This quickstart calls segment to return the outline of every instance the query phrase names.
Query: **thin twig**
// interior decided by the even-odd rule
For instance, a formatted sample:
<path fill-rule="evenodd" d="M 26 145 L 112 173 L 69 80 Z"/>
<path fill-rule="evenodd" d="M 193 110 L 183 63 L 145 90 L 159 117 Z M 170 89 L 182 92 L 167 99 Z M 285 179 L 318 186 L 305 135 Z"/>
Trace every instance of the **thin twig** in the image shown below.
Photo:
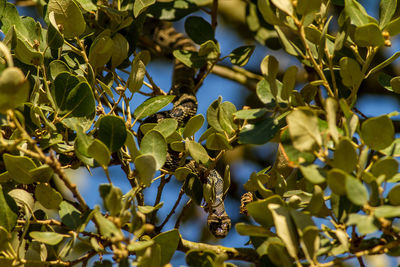
<path fill-rule="evenodd" d="M 173 207 L 165 219 L 160 226 L 156 227 L 157 232 L 161 231 L 163 227 L 164 227 L 171 217 L 175 212 L 175 211 L 181 200 L 184 193 L 184 189 L 185 183 L 184 183 L 181 188 L 177 199 Z"/>
<path fill-rule="evenodd" d="M 218 0 L 213 0 L 213 3 L 211 15 L 211 24 L 212 28 L 214 31 L 214 33 L 217 26 L 218 22 L 217 24 L 218 7 Z"/>
<path fill-rule="evenodd" d="M 179 229 L 181 221 L 184 215 L 188 208 L 190 208 L 191 204 L 192 204 L 192 200 L 190 198 L 182 209 L 180 214 L 177 219 L 174 227 L 175 229 Z"/>

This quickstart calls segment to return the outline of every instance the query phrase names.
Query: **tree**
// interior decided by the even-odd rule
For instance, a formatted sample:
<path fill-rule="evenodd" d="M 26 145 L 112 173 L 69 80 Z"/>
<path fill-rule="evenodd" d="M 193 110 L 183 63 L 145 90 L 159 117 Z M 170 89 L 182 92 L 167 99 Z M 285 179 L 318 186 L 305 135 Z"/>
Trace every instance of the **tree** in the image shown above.
<path fill-rule="evenodd" d="M 40 1 L 35 4 L 41 16 L 38 21 L 29 16 L 21 17 L 13 4 L 0 0 L 0 18 L 2 30 L 0 76 L 0 261 L 6 265 L 61 266 L 87 265 L 90 260 L 96 266 L 131 266 L 165 266 L 177 251 L 184 252 L 189 266 L 234 266 L 231 260 L 247 261 L 262 266 L 328 266 L 355 258 L 363 266 L 363 256 L 381 254 L 399 256 L 400 191 L 398 165 L 397 112 L 369 118 L 356 108 L 359 97 L 373 87 L 380 93 L 396 97 L 400 87 L 393 65 L 400 52 L 385 58 L 384 53 L 400 30 L 400 18 L 396 16 L 397 0 L 380 0 L 379 19 L 370 16 L 357 0 L 281 0 L 229 1 L 235 8 L 222 1 L 194 1 L 190 0 L 160 1 L 151 0 L 121 1 L 58 0 Z M 225 237 L 232 225 L 223 204 L 224 197 L 233 193 L 233 185 L 246 192 L 241 199 L 241 221 L 232 224 L 238 234 L 248 237 L 249 242 L 241 248 L 214 245 L 215 239 L 208 239 L 206 243 L 188 241 L 178 230 L 193 207 L 201 205 L 208 214 L 208 228 L 217 237 Z M 247 106 L 240 108 L 219 98 L 212 102 L 205 115 L 197 114 L 196 92 L 211 73 L 246 87 L 252 93 Z M 71 181 L 67 170 L 102 168 L 109 182 L 97 188 L 103 202 L 91 207 L 77 185 Z M 238 156 L 263 163 L 262 171 L 255 170 L 244 185 L 232 180 L 227 154 L 239 150 L 251 151 Z M 222 54 L 215 32 L 222 20 L 226 20 L 252 45 L 239 46 L 228 54 Z M 283 70 L 279 68 L 279 61 L 272 55 L 265 56 L 258 69 L 252 70 L 245 67 L 254 52 L 256 40 L 259 46 L 282 50 L 300 63 Z M 153 79 L 148 67 L 159 56 L 166 58 L 174 70 L 171 92 L 163 90 Z M 279 144 L 274 163 L 270 166 L 253 155 L 250 148 L 271 142 Z M 160 215 L 166 185 L 175 182 L 175 203 L 165 216 Z M 114 184 L 115 178 L 129 181 L 130 188 L 125 192 Z M 183 21 L 187 38 L 172 26 L 174 21 Z M 109 170 L 113 165 L 122 169 L 125 177 L 113 177 Z M 209 127 L 200 135 L 199 131 L 206 120 Z M 157 187 L 155 197 L 144 189 Z M 164 226 L 174 220 L 175 226 L 169 230 Z M 138 95 L 147 97 L 145 101 L 137 103 Z M 189 197 L 186 204 L 179 205 L 185 195 Z M 16 5 L 33 3 L 17 0 Z"/>

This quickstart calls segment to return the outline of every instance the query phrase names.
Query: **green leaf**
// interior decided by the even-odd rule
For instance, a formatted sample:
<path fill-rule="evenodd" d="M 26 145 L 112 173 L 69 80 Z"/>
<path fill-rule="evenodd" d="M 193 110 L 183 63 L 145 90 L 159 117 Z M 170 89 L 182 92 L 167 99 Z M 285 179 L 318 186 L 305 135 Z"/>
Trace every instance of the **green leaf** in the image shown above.
<path fill-rule="evenodd" d="M 235 106 L 235 105 L 230 102 L 224 102 L 219 105 L 218 112 L 218 118 L 220 126 L 224 129 L 225 132 L 229 134 L 233 134 L 238 128 L 238 126 L 234 123 L 233 116 L 233 112 L 234 114 L 237 110 Z"/>
<path fill-rule="evenodd" d="M 134 161 L 135 167 L 138 172 L 140 180 L 140 182 L 146 186 L 146 187 L 150 187 L 151 181 L 155 174 L 157 168 L 156 167 L 157 162 L 153 155 L 140 155 L 136 157 Z"/>
<path fill-rule="evenodd" d="M 4 163 L 7 171 L 12 179 L 18 183 L 25 184 L 29 184 L 34 183 L 35 179 L 34 181 L 32 174 L 29 171 L 37 167 L 36 166 L 35 164 L 30 158 L 22 156 L 16 156 L 6 153 L 3 156 Z"/>
<path fill-rule="evenodd" d="M 200 45 L 209 40 L 213 40 L 214 38 L 214 31 L 210 24 L 205 20 L 201 17 L 195 16 L 191 16 L 186 19 L 185 24 L 185 30 L 188 36 L 196 43 Z"/>
<path fill-rule="evenodd" d="M 52 60 L 54 61 L 50 62 L 49 66 L 51 77 L 54 81 L 58 75 L 63 72 L 71 73 L 70 72 L 70 70 L 67 64 L 60 60 Z M 53 95 L 55 93 L 51 87 Z M 61 83 L 58 84 L 61 85 Z"/>
<path fill-rule="evenodd" d="M 331 189 L 335 194 L 342 195 L 346 194 L 346 186 L 345 188 L 346 181 L 349 176 L 346 172 L 342 171 L 343 170 L 332 168 L 334 169 L 329 170 L 327 176 L 327 182 L 328 184 Z"/>
<path fill-rule="evenodd" d="M 297 259 L 298 248 L 299 246 L 299 242 L 298 238 L 296 234 L 296 228 L 291 219 L 290 214 L 288 209 L 284 207 L 277 204 L 269 204 L 268 207 L 271 212 L 276 230 L 277 234 L 282 240 L 285 244 L 290 256 Z"/>
<path fill-rule="evenodd" d="M 270 209 L 268 207 L 271 203 L 276 204 L 282 205 L 283 201 L 279 195 L 274 195 L 272 196 L 262 200 L 258 200 L 248 203 L 246 206 L 248 213 L 255 221 L 268 229 L 272 227 L 274 223 Z"/>
<path fill-rule="evenodd" d="M 15 50 L 15 54 L 18 59 L 22 62 L 28 65 L 38 66 L 39 65 L 43 64 L 44 57 L 42 53 L 34 49 L 30 43 L 25 38 L 21 37 L 17 37 L 17 44 Z"/>
<path fill-rule="evenodd" d="M 385 27 L 391 20 L 396 10 L 397 4 L 397 0 L 381 0 L 380 3 L 379 8 L 380 14 L 379 19 L 380 17 L 380 23 L 379 25 L 381 29 Z"/>
<path fill-rule="evenodd" d="M 364 77 L 364 74 L 362 73 L 359 65 L 354 59 L 346 57 L 343 57 L 340 61 L 340 73 L 342 80 L 343 84 L 351 88 L 357 87 L 360 84 Z"/>
<path fill-rule="evenodd" d="M 372 149 L 376 150 L 380 150 L 385 148 L 391 145 L 394 140 L 394 132 L 395 134 L 393 123 L 387 115 L 383 115 L 381 116 L 367 119 L 361 126 L 361 135 L 364 142 Z"/>
<path fill-rule="evenodd" d="M 294 89 L 296 81 L 296 77 L 297 73 L 298 70 L 296 66 L 290 66 L 286 71 L 283 77 L 282 83 L 281 98 L 283 100 L 289 100 L 291 93 Z"/>
<path fill-rule="evenodd" d="M 114 43 L 110 36 L 111 33 L 109 29 L 106 29 L 96 37 L 96 38 L 93 42 L 90 47 L 89 54 L 88 58 L 91 65 L 94 69 L 97 68 L 101 67 L 108 63 L 108 62 L 111 58 L 113 51 Z"/>
<path fill-rule="evenodd" d="M 63 224 L 72 229 L 76 229 L 80 226 L 82 222 L 81 217 L 80 219 L 81 212 L 72 205 L 66 201 L 62 201 L 59 206 L 60 209 L 59 212 L 60 217 Z"/>
<path fill-rule="evenodd" d="M 336 127 L 337 121 L 336 116 L 338 107 L 338 103 L 334 98 L 330 97 L 328 98 L 327 98 L 325 103 L 326 117 L 328 124 L 329 133 L 333 140 L 336 144 L 338 143 L 339 135 L 338 131 L 337 126 Z"/>
<path fill-rule="evenodd" d="M 71 38 L 78 37 L 85 32 L 86 24 L 81 11 L 77 4 L 72 0 L 49 0 L 47 8 L 47 13 L 54 12 L 54 18 L 57 25 L 61 25 L 61 32 L 65 38 Z"/>
<path fill-rule="evenodd" d="M 134 135 L 133 134 L 130 130 L 127 130 L 127 137 L 125 143 L 125 144 L 128 148 L 131 156 L 131 161 L 135 161 L 134 160 L 140 153 L 138 149 L 136 144 Z"/>
<path fill-rule="evenodd" d="M 44 243 L 50 245 L 56 245 L 62 241 L 64 237 L 64 235 L 58 233 L 52 232 L 41 232 L 33 231 L 29 233 L 30 237 L 39 242 Z"/>
<path fill-rule="evenodd" d="M 309 13 L 313 12 L 317 12 L 320 10 L 321 2 L 323 1 L 319 0 L 299 0 L 297 4 L 296 9 L 297 13 L 301 15 L 306 15 Z"/>
<path fill-rule="evenodd" d="M 395 206 L 399 206 L 400 204 L 400 185 L 398 184 L 397 184 L 389 191 L 388 196 L 387 196 L 390 203 L 391 204 Z"/>
<path fill-rule="evenodd" d="M 169 263 L 177 248 L 181 237 L 177 229 L 172 229 L 174 230 L 167 231 L 159 234 L 153 238 L 154 242 L 160 246 L 161 250 L 161 265 L 159 266 L 163 266 L 168 263 Z"/>
<path fill-rule="evenodd" d="M 174 50 L 173 53 L 174 57 L 183 63 L 187 66 L 191 68 L 200 68 L 206 64 L 207 62 L 207 56 L 201 56 L 196 52 L 184 50 Z"/>
<path fill-rule="evenodd" d="M 155 0 L 135 0 L 133 7 L 133 13 L 135 18 L 136 18 L 150 6 L 154 4 L 157 1 Z"/>
<path fill-rule="evenodd" d="M 14 67 L 8 67 L 0 73 L 0 113 L 5 113 L 9 109 L 13 109 L 23 104 L 27 100 L 30 90 L 30 86 L 29 82 L 25 77 L 24 73 L 18 68 Z"/>
<path fill-rule="evenodd" d="M 175 133 L 176 128 L 177 130 L 178 124 L 178 123 L 176 119 L 170 118 L 166 118 L 157 123 L 155 127 L 152 129 L 159 131 L 166 139 Z"/>
<path fill-rule="evenodd" d="M 183 138 L 187 138 L 193 136 L 202 126 L 205 120 L 203 115 L 201 114 L 199 114 L 190 118 L 188 122 L 187 122 L 182 134 L 183 136 Z"/>
<path fill-rule="evenodd" d="M 87 149 L 87 151 L 90 157 L 94 158 L 103 168 L 107 167 L 110 161 L 111 153 L 107 146 L 101 141 L 98 139 L 94 139 Z"/>
<path fill-rule="evenodd" d="M 313 164 L 306 166 L 300 166 L 300 170 L 304 176 L 307 180 L 314 184 L 320 184 L 324 182 L 325 182 L 326 178 L 324 176 L 321 172 L 321 168 L 320 170 L 317 165 Z"/>
<path fill-rule="evenodd" d="M 220 133 L 213 133 L 215 134 L 211 134 L 207 139 L 206 143 L 206 147 L 211 150 L 228 150 L 232 149 L 232 147 L 226 137 L 226 136 Z"/>
<path fill-rule="evenodd" d="M 322 138 L 319 130 L 318 121 L 317 117 L 314 112 L 304 109 L 296 109 L 289 114 L 286 118 L 289 129 L 289 133 L 294 147 L 301 152 L 308 152 L 314 150 L 322 144 Z"/>
<path fill-rule="evenodd" d="M 48 209 L 58 209 L 60 204 L 61 203 L 63 199 L 61 194 L 47 184 L 46 184 L 41 183 L 36 186 L 35 191 L 35 197 L 38 202 L 44 207 Z"/>
<path fill-rule="evenodd" d="M 97 206 L 94 212 L 94 220 L 95 218 L 97 228 L 98 228 L 101 235 L 110 238 L 116 237 L 117 238 L 123 238 L 123 235 L 120 229 L 118 229 L 116 225 L 112 222 L 103 216 L 98 209 L 100 208 L 98 207 Z"/>
<path fill-rule="evenodd" d="M 400 77 L 399 76 L 392 78 L 390 81 L 390 87 L 384 87 L 387 89 L 392 92 L 400 94 Z"/>
<path fill-rule="evenodd" d="M 268 78 L 266 79 L 270 82 L 273 80 L 275 80 L 279 70 L 279 63 L 275 57 L 270 55 L 267 55 L 263 60 L 260 65 L 261 71 L 264 76 Z"/>
<path fill-rule="evenodd" d="M 290 0 L 271 0 L 272 3 L 278 8 L 290 16 L 293 14 L 293 8 L 292 1 Z"/>
<path fill-rule="evenodd" d="M 128 79 L 127 86 L 128 88 L 132 93 L 137 92 L 141 89 L 146 71 L 146 60 L 149 56 L 147 51 L 143 51 L 137 55 L 134 59 L 131 66 L 131 71 Z"/>
<path fill-rule="evenodd" d="M 54 172 L 52 168 L 48 165 L 45 164 L 30 170 L 29 171 L 33 178 L 36 182 L 48 182 L 52 177 Z"/>
<path fill-rule="evenodd" d="M 218 117 L 218 115 L 219 107 L 222 101 L 222 99 L 220 96 L 219 98 L 211 103 L 207 110 L 207 121 L 209 125 L 217 131 L 219 132 L 223 132 L 224 131 L 220 124 Z"/>
<path fill-rule="evenodd" d="M 161 202 L 159 203 L 155 206 L 139 206 L 137 207 L 139 211 L 145 214 L 149 214 L 155 211 L 160 209 L 161 207 L 162 209 L 163 203 L 164 202 Z"/>
<path fill-rule="evenodd" d="M 355 168 L 357 164 L 358 160 L 358 156 L 354 147 L 351 141 L 352 140 L 350 140 L 346 138 L 342 138 L 336 148 L 336 149 L 334 153 L 334 158 L 332 163 L 335 168 L 338 168 L 343 170 L 346 172 L 351 173 Z"/>
<path fill-rule="evenodd" d="M 92 90 L 90 86 L 87 82 L 81 82 L 72 89 L 68 95 L 66 101 L 66 106 L 65 104 L 66 109 L 70 112 L 72 116 L 77 117 L 82 117 L 89 116 L 95 112 L 96 105 Z"/>
<path fill-rule="evenodd" d="M 384 43 L 384 39 L 382 35 L 382 33 L 378 26 L 374 23 L 369 23 L 364 25 L 363 25 L 356 28 L 354 36 L 354 40 L 358 46 L 362 47 L 375 46 L 382 46 Z"/>
<path fill-rule="evenodd" d="M 148 99 L 140 105 L 138 106 L 134 112 L 134 117 L 137 119 L 141 119 L 154 114 L 164 107 L 171 103 L 175 96 L 171 95 L 167 95 L 169 96 L 159 96 L 153 97 Z"/>
<path fill-rule="evenodd" d="M 1 184 L 0 187 L 0 226 L 9 232 L 11 232 L 17 222 L 18 214 L 18 208 L 13 198 L 9 196 L 6 192 L 3 191 L 3 188 Z"/>
<path fill-rule="evenodd" d="M 400 17 L 399 17 L 389 22 L 385 29 L 389 34 L 391 36 L 395 36 L 399 34 L 400 32 Z"/>
<path fill-rule="evenodd" d="M 367 216 L 359 214 L 352 213 L 351 215 L 350 213 L 346 224 L 349 225 L 355 225 L 357 226 L 357 230 L 363 235 L 371 234 L 372 233 L 378 230 L 377 226 L 374 223 L 374 217 L 372 216 Z"/>
<path fill-rule="evenodd" d="M 101 118 L 99 122 L 99 128 L 97 138 L 103 142 L 109 149 L 112 153 L 118 151 L 124 144 L 127 137 L 126 127 L 124 121 L 120 117 L 108 115 Z"/>
<path fill-rule="evenodd" d="M 86 135 L 82 128 L 82 127 L 79 126 L 75 128 L 77 134 L 77 138 L 75 139 L 74 146 L 76 156 L 84 163 L 90 166 L 94 166 L 94 161 L 89 154 L 88 149 L 89 147 L 92 143 L 94 139 L 93 137 Z"/>
<path fill-rule="evenodd" d="M 185 167 L 180 167 L 175 170 L 174 175 L 178 181 L 184 181 L 186 178 L 191 172 L 191 170 L 189 168 Z"/>
<path fill-rule="evenodd" d="M 194 141 L 190 141 L 190 140 L 185 142 L 186 146 L 186 148 L 189 152 L 191 156 L 196 162 L 205 164 L 209 161 L 209 157 L 207 152 L 202 145 Z"/>
<path fill-rule="evenodd" d="M 300 243 L 303 250 L 308 260 L 312 261 L 312 260 L 319 249 L 320 243 L 319 233 L 319 229 L 315 225 L 310 215 L 290 208 L 289 212 L 296 226 L 298 234 L 300 238 Z"/>
<path fill-rule="evenodd" d="M 114 68 L 119 66 L 128 56 L 129 48 L 129 44 L 125 37 L 121 34 L 120 33 L 116 33 L 112 38 L 113 44 L 113 50 L 111 58 L 111 67 Z"/>
<path fill-rule="evenodd" d="M 246 120 L 248 120 L 260 118 L 266 114 L 267 113 L 267 109 L 263 108 L 259 108 L 257 109 L 248 109 L 240 110 L 236 112 L 233 114 L 235 118 Z"/>
<path fill-rule="evenodd" d="M 391 157 L 384 157 L 386 158 L 381 158 L 373 164 L 371 170 L 370 170 L 372 174 L 376 177 L 384 176 L 384 179 L 387 180 L 391 179 L 392 177 L 398 173 L 398 169 L 399 165 L 396 159 L 395 159 Z"/>
<path fill-rule="evenodd" d="M 152 246 L 154 243 L 154 242 L 151 238 L 150 240 L 140 241 L 135 242 L 131 242 L 127 247 L 128 250 L 131 251 L 139 251 L 147 248 L 148 247 Z"/>
<path fill-rule="evenodd" d="M 348 176 L 345 181 L 345 185 L 347 196 L 350 201 L 356 205 L 361 206 L 362 206 L 368 202 L 368 194 L 367 190 L 361 181 L 357 179 L 350 176 Z"/>
<path fill-rule="evenodd" d="M 375 208 L 374 213 L 375 217 L 380 218 L 387 218 L 400 217 L 400 209 L 396 206 L 383 205 Z"/>
<path fill-rule="evenodd" d="M 363 6 L 356 1 L 354 0 L 344 0 L 345 4 L 345 8 L 344 8 L 346 15 L 350 18 L 352 23 L 357 26 L 361 26 L 366 24 L 369 22 L 368 15 Z"/>
<path fill-rule="evenodd" d="M 272 25 L 281 25 L 282 23 L 282 22 L 276 15 L 271 6 L 270 0 L 258 0 L 257 2 L 257 6 L 259 11 L 266 22 Z"/>
<path fill-rule="evenodd" d="M 271 232 L 264 227 L 242 223 L 237 223 L 235 226 L 235 228 L 236 232 L 240 235 L 249 236 L 265 237 L 269 237 L 272 235 Z"/>
<path fill-rule="evenodd" d="M 161 133 L 155 130 L 152 130 L 147 133 L 144 136 L 141 141 L 140 146 L 140 150 L 141 154 L 146 155 L 152 155 L 156 161 L 156 169 L 160 169 L 164 164 L 166 160 L 167 152 L 167 144 L 165 139 Z"/>
<path fill-rule="evenodd" d="M 229 55 L 231 63 L 235 65 L 242 66 L 246 65 L 250 58 L 253 52 L 254 52 L 255 46 L 242 46 L 233 50 Z"/>

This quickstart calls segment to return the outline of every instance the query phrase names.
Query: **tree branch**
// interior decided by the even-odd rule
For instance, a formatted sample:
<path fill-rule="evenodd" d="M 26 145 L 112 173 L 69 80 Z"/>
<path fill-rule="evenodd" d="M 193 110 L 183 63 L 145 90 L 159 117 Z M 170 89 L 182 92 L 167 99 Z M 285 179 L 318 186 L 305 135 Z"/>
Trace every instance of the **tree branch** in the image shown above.
<path fill-rule="evenodd" d="M 182 238 L 178 246 L 178 250 L 186 253 L 188 251 L 192 249 L 203 250 L 210 250 L 218 254 L 226 254 L 229 260 L 238 260 L 252 262 L 258 262 L 259 256 L 255 249 L 249 248 L 231 248 L 218 245 L 211 245 L 203 243 L 199 243 L 190 241 L 183 239 Z"/>

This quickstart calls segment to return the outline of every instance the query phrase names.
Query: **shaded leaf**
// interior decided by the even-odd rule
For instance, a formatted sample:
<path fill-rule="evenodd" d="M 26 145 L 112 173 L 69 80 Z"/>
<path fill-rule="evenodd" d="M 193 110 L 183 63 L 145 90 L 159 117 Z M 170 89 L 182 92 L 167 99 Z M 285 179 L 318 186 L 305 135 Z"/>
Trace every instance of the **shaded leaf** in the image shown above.
<path fill-rule="evenodd" d="M 102 117 L 99 121 L 99 127 L 98 134 L 97 138 L 100 140 L 109 148 L 110 152 L 115 152 L 121 148 L 124 144 L 127 137 L 126 127 L 124 121 L 120 117 L 109 115 Z"/>
<path fill-rule="evenodd" d="M 0 213 L 0 227 L 1 227 L 7 231 L 10 232 L 14 227 L 17 222 L 18 214 L 18 208 L 13 198 L 11 197 L 3 191 L 3 188 L 1 184 L 0 187 L 0 208 L 1 206 Z"/>
<path fill-rule="evenodd" d="M 201 17 L 195 16 L 189 16 L 185 21 L 185 30 L 189 37 L 196 43 L 200 45 L 209 40 L 213 40 L 214 38 L 214 32 L 210 24 L 205 20 Z"/>
<path fill-rule="evenodd" d="M 242 66 L 246 65 L 250 58 L 255 48 L 255 46 L 242 46 L 233 50 L 229 55 L 231 63 L 235 65 Z"/>

